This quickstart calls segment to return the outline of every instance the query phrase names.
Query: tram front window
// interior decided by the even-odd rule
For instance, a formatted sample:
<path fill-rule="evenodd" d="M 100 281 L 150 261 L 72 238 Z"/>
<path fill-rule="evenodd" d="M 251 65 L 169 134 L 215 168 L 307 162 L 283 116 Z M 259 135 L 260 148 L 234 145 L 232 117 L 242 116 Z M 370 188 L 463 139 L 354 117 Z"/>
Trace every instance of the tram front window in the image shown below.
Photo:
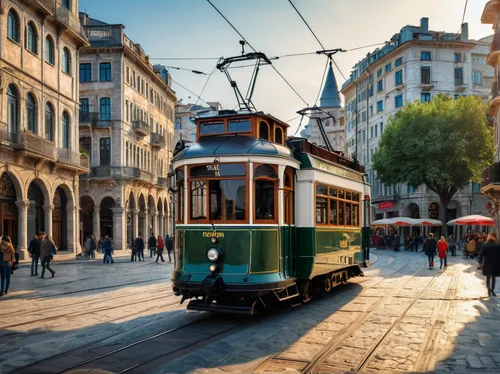
<path fill-rule="evenodd" d="M 266 180 L 256 180 L 256 194 L 255 198 L 256 210 L 256 220 L 274 220 L 274 188 L 275 182 Z"/>
<path fill-rule="evenodd" d="M 245 220 L 246 214 L 246 180 L 209 180 L 210 200 L 210 220 L 241 221 Z"/>

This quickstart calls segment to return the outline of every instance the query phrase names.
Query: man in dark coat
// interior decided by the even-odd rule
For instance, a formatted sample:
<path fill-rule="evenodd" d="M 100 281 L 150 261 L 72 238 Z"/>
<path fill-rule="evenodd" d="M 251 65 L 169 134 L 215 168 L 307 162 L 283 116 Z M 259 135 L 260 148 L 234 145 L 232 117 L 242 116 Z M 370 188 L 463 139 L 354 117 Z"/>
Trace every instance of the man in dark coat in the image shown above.
<path fill-rule="evenodd" d="M 38 274 L 38 264 L 40 257 L 40 248 L 41 242 L 38 234 L 35 234 L 33 238 L 30 242 L 28 249 L 29 254 L 30 254 L 32 259 L 31 270 L 31 276 L 37 276 Z"/>
<path fill-rule="evenodd" d="M 167 233 L 167 235 L 165 241 L 165 247 L 166 247 L 169 259 L 169 262 L 171 262 L 171 254 L 174 248 L 174 243 L 172 239 Z"/>
<path fill-rule="evenodd" d="M 483 265 L 482 272 L 486 277 L 486 283 L 488 291 L 488 296 L 496 296 L 494 291 L 496 280 L 496 276 L 500 276 L 500 246 L 497 238 L 495 233 L 488 234 L 486 242 L 481 246 L 481 250 L 479 256 L 478 263 Z"/>
<path fill-rule="evenodd" d="M 102 247 L 104 254 L 103 263 L 110 263 L 108 262 L 114 263 L 112 256 L 113 247 L 112 242 L 108 235 L 106 235 L 105 238 L 102 243 Z"/>
<path fill-rule="evenodd" d="M 156 238 L 153 232 L 152 232 L 148 240 L 148 245 L 150 256 L 150 258 L 152 258 L 156 251 L 156 244 L 157 246 Z"/>
<path fill-rule="evenodd" d="M 136 249 L 138 260 L 141 261 L 141 257 L 142 257 L 142 261 L 144 261 L 144 250 L 145 246 L 143 236 L 142 238 L 142 233 L 139 233 L 138 237 L 135 240 L 134 245 Z"/>
<path fill-rule="evenodd" d="M 423 250 L 428 257 L 429 265 L 429 270 L 433 269 L 434 265 L 434 257 L 436 256 L 437 250 L 437 242 L 435 238 L 434 237 L 433 233 L 430 233 L 427 240 L 425 241 Z"/>

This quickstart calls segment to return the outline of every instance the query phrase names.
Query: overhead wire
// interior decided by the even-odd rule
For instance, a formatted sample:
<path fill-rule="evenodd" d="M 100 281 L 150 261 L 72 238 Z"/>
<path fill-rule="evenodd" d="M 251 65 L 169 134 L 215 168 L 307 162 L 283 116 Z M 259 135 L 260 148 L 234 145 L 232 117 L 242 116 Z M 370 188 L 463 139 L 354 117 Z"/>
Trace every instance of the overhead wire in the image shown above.
<path fill-rule="evenodd" d="M 331 59 L 329 57 L 326 61 L 325 67 L 324 70 L 321 81 L 318 92 L 316 99 L 314 103 L 314 105 L 315 107 L 317 103 L 320 96 L 323 85 L 323 84 L 326 74 L 328 68 L 328 64 Z"/>
<path fill-rule="evenodd" d="M 172 82 L 173 82 L 185 90 L 190 93 L 203 102 L 208 105 L 209 105 L 208 102 L 203 99 L 192 91 L 187 88 L 175 80 L 171 77 Z"/>
<path fill-rule="evenodd" d="M 461 22 L 459 29 L 457 30 L 457 34 L 459 33 L 463 24 L 465 20 L 465 17 L 468 4 L 468 0 L 465 0 L 464 8 Z"/>
<path fill-rule="evenodd" d="M 222 13 L 212 2 L 211 0 L 206 0 L 219 14 L 233 29 L 242 39 L 254 52 L 258 52 L 256 50 L 248 41 L 238 30 Z M 274 65 L 270 65 L 275 71 L 283 80 L 296 95 L 308 106 L 308 104 L 298 92 L 278 70 Z"/>
<path fill-rule="evenodd" d="M 195 104 L 196 105 L 200 99 L 201 95 L 202 96 L 205 89 L 210 79 L 217 69 L 215 66 L 212 71 L 208 76 L 199 95 L 198 96 L 197 100 Z"/>

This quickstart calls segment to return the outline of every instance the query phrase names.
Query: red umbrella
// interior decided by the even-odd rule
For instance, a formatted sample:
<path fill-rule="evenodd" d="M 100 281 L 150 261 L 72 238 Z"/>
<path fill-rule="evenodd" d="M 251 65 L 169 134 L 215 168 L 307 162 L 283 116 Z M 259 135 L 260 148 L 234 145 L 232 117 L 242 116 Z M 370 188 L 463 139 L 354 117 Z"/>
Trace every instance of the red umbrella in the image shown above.
<path fill-rule="evenodd" d="M 494 220 L 491 218 L 479 215 L 470 215 L 468 216 L 464 216 L 448 222 L 447 224 L 450 225 L 462 225 L 466 226 L 467 225 L 488 226 L 494 226 Z"/>

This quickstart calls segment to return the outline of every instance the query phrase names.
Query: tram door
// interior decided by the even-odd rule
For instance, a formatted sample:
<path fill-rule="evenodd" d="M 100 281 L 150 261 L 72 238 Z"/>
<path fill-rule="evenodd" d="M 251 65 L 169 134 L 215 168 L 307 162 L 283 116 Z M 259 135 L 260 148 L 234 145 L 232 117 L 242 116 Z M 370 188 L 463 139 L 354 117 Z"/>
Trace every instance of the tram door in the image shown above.
<path fill-rule="evenodd" d="M 293 188 L 293 175 L 291 169 L 286 169 L 284 177 L 284 195 L 283 218 L 284 227 L 282 227 L 283 231 L 282 238 L 282 254 L 285 260 L 284 269 L 285 277 L 287 278 L 296 276 L 295 261 L 294 235 L 295 231 L 293 226 L 294 222 L 294 211 Z"/>

